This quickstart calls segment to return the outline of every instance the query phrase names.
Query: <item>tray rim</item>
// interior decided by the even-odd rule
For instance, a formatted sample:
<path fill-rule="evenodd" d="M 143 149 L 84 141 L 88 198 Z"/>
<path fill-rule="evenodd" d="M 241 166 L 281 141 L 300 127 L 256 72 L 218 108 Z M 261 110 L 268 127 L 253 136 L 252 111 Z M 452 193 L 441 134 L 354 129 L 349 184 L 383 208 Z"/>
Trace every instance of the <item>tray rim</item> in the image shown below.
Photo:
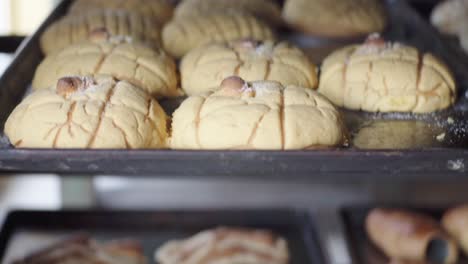
<path fill-rule="evenodd" d="M 377 178 L 392 179 L 396 178 L 409 179 L 408 175 L 427 174 L 432 175 L 434 179 L 458 178 L 465 175 L 468 170 L 468 149 L 460 148 L 433 148 L 400 150 L 396 149 L 348 149 L 338 148 L 306 151 L 302 150 L 282 151 L 240 150 L 123 150 L 43 149 L 24 149 L 2 148 L 0 152 L 0 176 L 15 172 L 28 173 L 43 172 L 56 173 L 60 175 L 83 174 L 93 175 L 110 173 L 118 175 L 165 176 L 209 176 L 214 175 L 237 177 L 247 177 L 253 174 L 269 174 L 271 179 L 304 180 L 328 179 L 331 175 L 336 180 L 363 179 L 374 179 L 373 173 L 390 176 Z M 52 19 L 70 4 L 71 0 L 65 0 L 58 4 L 54 10 L 33 35 L 25 39 L 16 52 L 13 62 L 5 71 L 4 75 L 0 77 L 0 84 L 14 68 L 26 47 L 31 46 Z M 179 165 L 169 169 L 164 163 L 168 162 L 170 157 L 173 162 L 184 162 L 204 166 L 202 172 L 198 169 L 189 173 Z M 136 164 L 127 168 L 115 169 L 114 166 L 100 166 L 95 164 L 111 164 L 113 158 L 115 162 L 132 160 Z M 292 169 L 288 164 L 297 163 L 293 159 L 301 159 L 316 165 L 300 169 L 296 167 Z M 243 166 L 256 166 L 255 170 L 243 172 L 230 164 L 244 162 Z M 327 158 L 347 163 L 347 166 L 333 166 Z M 144 161 L 149 163 L 160 162 L 159 166 L 140 168 Z M 394 158 L 408 160 L 402 165 L 400 161 L 396 167 L 390 158 Z M 260 163 L 264 163 L 268 168 L 257 166 L 250 159 L 260 159 Z M 461 167 L 457 168 L 450 167 L 450 161 L 460 161 Z M 349 166 L 353 159 L 363 165 L 359 168 Z M 447 174 L 443 177 L 437 177 L 437 174 Z M 51 164 L 58 164 L 54 168 Z M 347 175 L 354 177 L 341 177 Z M 412 10 L 410 6 L 406 4 L 408 8 Z M 309 176 L 314 173 L 314 177 Z"/>

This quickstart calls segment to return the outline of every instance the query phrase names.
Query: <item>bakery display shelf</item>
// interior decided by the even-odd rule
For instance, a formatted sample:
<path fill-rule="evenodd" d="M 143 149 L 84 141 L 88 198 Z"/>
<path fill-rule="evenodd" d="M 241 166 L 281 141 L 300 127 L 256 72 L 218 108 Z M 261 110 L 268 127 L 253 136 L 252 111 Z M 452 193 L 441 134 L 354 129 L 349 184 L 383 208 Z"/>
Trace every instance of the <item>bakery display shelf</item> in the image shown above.
<path fill-rule="evenodd" d="M 377 114 L 349 111 L 344 111 L 351 136 L 351 146 L 342 148 L 296 151 L 244 151 L 240 150 L 222 151 L 156 150 L 101 150 L 13 149 L 4 135 L 0 140 L 0 171 L 4 173 L 19 172 L 49 172 L 64 175 L 87 175 L 104 174 L 167 177 L 229 177 L 288 180 L 325 180 L 338 181 L 361 180 L 432 179 L 441 180 L 466 178 L 468 168 L 468 100 L 466 92 L 468 85 L 468 56 L 447 46 L 439 34 L 404 1 L 387 1 L 390 23 L 384 34 L 385 39 L 408 43 L 416 46 L 423 51 L 431 51 L 448 63 L 455 75 L 460 91 L 456 105 L 450 109 L 436 113 L 423 115 L 401 114 Z M 39 46 L 39 37 L 46 27 L 65 13 L 71 1 L 65 0 L 57 7 L 33 36 L 23 42 L 13 62 L 0 79 L 0 128 L 2 128 L 9 114 L 29 90 L 34 71 L 43 58 Z M 333 49 L 359 40 L 325 41 L 290 32 L 283 32 L 279 36 L 303 48 L 317 62 Z M 183 98 L 175 100 L 162 100 L 161 104 L 169 114 L 180 104 Z"/>
<path fill-rule="evenodd" d="M 367 264 L 385 264 L 390 263 L 388 258 L 369 240 L 365 230 L 365 220 L 367 215 L 373 207 L 367 206 L 354 206 L 341 209 L 341 215 L 344 225 L 345 237 L 347 241 L 348 249 L 351 255 L 352 263 Z M 393 208 L 399 208 L 411 210 L 431 216 L 438 220 L 440 220 L 443 214 L 449 207 L 410 207 L 403 205 L 384 205 L 384 207 Z M 468 264 L 468 259 L 462 252 L 457 263 L 460 264 Z"/>
<path fill-rule="evenodd" d="M 187 238 L 203 230 L 220 226 L 244 227 L 270 230 L 283 237 L 288 241 L 291 263 L 298 264 L 316 264 L 323 263 L 322 252 L 319 246 L 312 218 L 308 213 L 283 209 L 273 210 L 229 210 L 165 211 L 13 211 L 7 216 L 0 234 L 0 256 L 3 263 L 9 263 L 13 260 L 55 243 L 63 239 L 80 233 L 84 233 L 99 241 L 107 241 L 117 239 L 131 239 L 142 243 L 143 250 L 150 263 L 154 263 L 153 256 L 156 249 L 168 240 Z"/>

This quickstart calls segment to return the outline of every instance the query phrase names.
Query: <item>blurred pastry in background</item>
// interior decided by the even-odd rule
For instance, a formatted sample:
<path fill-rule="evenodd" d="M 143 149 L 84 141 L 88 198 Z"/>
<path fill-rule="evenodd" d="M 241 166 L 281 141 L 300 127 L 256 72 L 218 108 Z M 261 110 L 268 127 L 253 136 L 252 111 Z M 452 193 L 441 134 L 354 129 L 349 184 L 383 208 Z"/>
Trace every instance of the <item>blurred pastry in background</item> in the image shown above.
<path fill-rule="evenodd" d="M 460 34 L 462 30 L 468 27 L 468 0 L 446 0 L 440 2 L 432 11 L 430 19 L 432 24 L 441 32 L 447 34 L 451 34 L 456 35 Z"/>
<path fill-rule="evenodd" d="M 175 10 L 175 17 L 201 15 L 211 13 L 217 13 L 224 12 L 228 10 L 238 10 L 247 12 L 267 22 L 272 25 L 280 25 L 282 22 L 280 6 L 274 1 L 268 0 L 224 0 L 182 0 Z"/>
<path fill-rule="evenodd" d="M 442 224 L 444 228 L 452 237 L 456 239 L 459 244 L 466 254 L 468 254 L 468 204 L 458 206 L 450 209 L 443 215 L 442 220 Z"/>
<path fill-rule="evenodd" d="M 327 99 L 311 89 L 292 85 L 284 86 L 277 82 L 271 81 L 263 81 L 247 82 L 236 76 L 231 76 L 222 81 L 218 90 L 195 96 L 191 96 L 183 102 L 173 115 L 171 147 L 175 149 L 264 149 L 277 150 L 308 149 L 341 146 L 346 142 L 346 130 L 340 113 Z"/>
<path fill-rule="evenodd" d="M 429 216 L 406 210 L 377 208 L 371 211 L 367 216 L 365 225 L 367 233 L 371 241 L 390 258 L 413 262 L 447 263 L 456 263 L 458 258 L 458 249 L 456 244 L 439 226 L 436 220 Z"/>
<path fill-rule="evenodd" d="M 161 46 L 160 25 L 156 19 L 150 16 L 144 16 L 137 13 L 130 12 L 123 10 L 95 10 L 93 11 L 67 15 L 61 18 L 49 26 L 41 36 L 40 43 L 42 51 L 46 54 L 58 51 L 72 44 L 88 40 L 91 32 L 95 30 L 104 28 L 113 36 L 124 36 L 136 41 L 143 42 L 152 47 L 156 48 Z"/>
<path fill-rule="evenodd" d="M 341 38 L 361 36 L 376 32 L 381 32 L 385 29 L 386 23 L 386 14 L 385 7 L 381 0 L 286 0 L 283 10 L 283 17 L 286 23 L 296 30 L 313 35 L 335 38 Z"/>
<path fill-rule="evenodd" d="M 97 0 L 75 0 L 71 5 L 69 9 L 69 14 L 81 14 L 98 9 L 113 10 L 125 10 L 136 13 L 146 16 L 151 16 L 157 19 L 161 23 L 167 22 L 172 17 L 173 11 L 173 7 L 171 3 L 167 0 Z"/>
<path fill-rule="evenodd" d="M 178 79 L 174 60 L 160 48 L 154 49 L 136 41 L 131 41 L 128 37 L 122 36 L 111 36 L 109 32 L 104 28 L 91 32 L 90 41 L 72 45 L 49 55 L 43 60 L 36 70 L 32 84 L 34 90 L 51 88 L 62 76 L 87 75 L 110 75 L 119 80 L 125 80 L 144 89 L 152 95 L 156 97 L 171 97 L 181 95 L 181 92 L 177 88 Z"/>
<path fill-rule="evenodd" d="M 233 41 L 226 43 L 217 43 L 211 44 L 194 49 L 184 56 L 180 66 L 181 70 L 182 87 L 187 94 L 192 95 L 217 89 L 220 83 L 224 78 L 235 75 L 240 77 L 247 81 L 267 80 L 272 81 L 277 81 L 284 85 L 293 85 L 310 88 L 316 88 L 318 83 L 317 68 L 300 49 L 286 42 L 263 41 L 257 41 L 247 39 Z"/>
<path fill-rule="evenodd" d="M 63 77 L 51 89 L 42 89 L 34 92 L 28 96 L 13 110 L 5 124 L 5 132 L 11 143 L 17 148 L 116 148 L 125 149 L 148 148 L 166 148 L 167 132 L 167 116 L 156 100 L 143 90 L 125 81 L 117 81 L 109 76 L 86 77 Z"/>
<path fill-rule="evenodd" d="M 347 46 L 332 53 L 325 59 L 322 65 L 320 78 L 319 91 L 337 105 L 354 110 L 362 110 L 372 112 L 403 112 L 426 113 L 444 109 L 454 104 L 457 93 L 454 77 L 446 65 L 430 53 L 422 53 L 416 48 L 398 43 L 387 42 L 377 34 L 371 34 L 364 44 Z"/>
<path fill-rule="evenodd" d="M 143 264 L 147 263 L 146 259 L 143 253 L 142 247 L 139 242 L 132 240 L 118 240 L 102 243 L 96 241 L 85 235 L 76 235 L 40 251 L 29 255 L 19 260 L 14 261 L 13 264 L 34 264 L 38 263 L 59 264 L 71 263 L 90 264 L 94 263 L 107 264 Z"/>
<path fill-rule="evenodd" d="M 233 12 L 221 12 L 194 16 L 187 16 L 177 17 L 170 21 L 163 29 L 162 36 L 165 49 L 172 55 L 179 58 L 193 49 L 206 44 L 217 42 L 224 42 L 233 40 L 249 38 L 255 40 L 270 40 L 274 39 L 274 35 L 272 29 L 264 22 L 254 16 L 247 13 Z"/>
<path fill-rule="evenodd" d="M 286 240 L 266 230 L 250 229 L 227 227 L 221 227 L 203 231 L 187 239 L 170 241 L 157 250 L 155 257 L 158 264 L 213 264 L 217 263 L 230 264 L 242 263 L 245 264 L 287 264 L 289 261 L 289 254 Z"/>

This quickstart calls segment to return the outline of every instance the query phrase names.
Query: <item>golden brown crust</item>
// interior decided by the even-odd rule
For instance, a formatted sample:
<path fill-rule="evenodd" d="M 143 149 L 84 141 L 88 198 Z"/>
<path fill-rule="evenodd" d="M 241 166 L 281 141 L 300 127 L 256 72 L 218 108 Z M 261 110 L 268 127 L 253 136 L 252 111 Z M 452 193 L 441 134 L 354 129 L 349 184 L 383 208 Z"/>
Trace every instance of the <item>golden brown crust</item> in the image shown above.
<path fill-rule="evenodd" d="M 426 261 L 433 252 L 429 252 L 429 244 L 434 240 L 443 241 L 445 248 L 437 248 L 433 250 L 445 250 L 443 263 L 455 263 L 458 257 L 458 250 L 454 241 L 446 234 L 442 230 L 438 225 L 437 221 L 428 216 L 404 210 L 376 208 L 369 213 L 366 219 L 366 229 L 369 237 L 388 257 L 398 259 L 413 261 Z"/>
<path fill-rule="evenodd" d="M 105 29 L 113 36 L 127 37 L 133 41 L 142 42 L 152 47 L 159 47 L 161 42 L 160 39 L 160 25 L 158 21 L 149 16 L 143 16 L 136 13 L 129 12 L 122 10 L 96 10 L 85 13 L 71 14 L 66 16 L 56 21 L 48 27 L 41 37 L 40 42 L 42 51 L 46 54 L 58 51 L 72 44 L 89 40 L 90 33 L 96 30 Z"/>

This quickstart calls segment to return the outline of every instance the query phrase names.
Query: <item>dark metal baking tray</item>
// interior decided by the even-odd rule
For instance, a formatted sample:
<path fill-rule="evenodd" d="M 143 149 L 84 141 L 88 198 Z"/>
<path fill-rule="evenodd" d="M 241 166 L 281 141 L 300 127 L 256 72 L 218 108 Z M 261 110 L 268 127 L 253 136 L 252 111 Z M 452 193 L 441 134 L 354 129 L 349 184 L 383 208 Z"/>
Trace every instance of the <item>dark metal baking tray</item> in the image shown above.
<path fill-rule="evenodd" d="M 345 111 L 346 120 L 353 136 L 351 147 L 310 151 L 187 151 L 165 150 L 59 150 L 13 149 L 4 136 L 0 143 L 0 171 L 5 173 L 10 172 L 51 172 L 63 175 L 76 174 L 86 175 L 103 174 L 169 177 L 240 177 L 261 179 L 339 181 L 362 180 L 432 179 L 441 180 L 465 178 L 468 167 L 468 99 L 465 93 L 468 86 L 468 57 L 464 54 L 447 48 L 436 31 L 402 0 L 388 0 L 387 4 L 389 12 L 390 24 L 384 35 L 389 40 L 405 42 L 416 46 L 425 51 L 431 51 L 446 61 L 455 74 L 460 91 L 457 103 L 452 109 L 433 114 L 422 115 L 400 114 L 366 114 L 361 112 Z M 11 111 L 21 99 L 29 87 L 35 68 L 42 58 L 38 42 L 39 36 L 49 24 L 65 13 L 70 0 L 62 2 L 33 36 L 24 42 L 13 63 L 0 79 L 0 130 Z M 297 33 L 283 32 L 281 36 L 299 45 L 318 63 L 333 49 L 362 39 L 346 40 L 326 40 L 303 36 Z M 180 100 L 166 100 L 161 102 L 169 114 L 177 106 Z M 444 133 L 445 137 L 440 143 L 436 138 Z"/>
<path fill-rule="evenodd" d="M 24 39 L 24 37 L 20 36 L 0 36 L 0 52 L 5 53 L 14 53 L 18 47 Z"/>
<path fill-rule="evenodd" d="M 141 242 L 149 263 L 154 263 L 153 256 L 155 250 L 164 243 L 173 239 L 185 238 L 205 229 L 220 226 L 236 226 L 268 229 L 282 236 L 287 239 L 291 255 L 291 264 L 318 264 L 323 263 L 322 252 L 319 246 L 311 217 L 308 213 L 289 210 L 207 210 L 205 211 L 63 211 L 14 211 L 9 214 L 0 233 L 0 259 L 6 264 L 13 259 L 23 256 L 41 248 L 46 247 L 61 239 L 80 232 L 84 232 L 96 239 L 105 241 L 115 239 L 131 238 Z"/>
<path fill-rule="evenodd" d="M 365 218 L 372 208 L 367 206 L 355 206 L 353 207 L 349 207 L 342 209 L 341 214 L 343 220 L 348 248 L 350 252 L 352 260 L 352 263 L 361 264 L 388 264 L 389 260 L 368 238 L 366 233 L 364 224 L 365 222 Z M 432 216 L 436 219 L 440 219 L 444 213 L 449 207 L 441 208 L 443 207 L 429 207 L 423 208 L 393 205 L 392 205 L 390 206 L 384 206 L 390 208 L 400 208 L 412 210 Z M 459 259 L 458 264 L 468 264 L 468 258 L 461 253 Z"/>

